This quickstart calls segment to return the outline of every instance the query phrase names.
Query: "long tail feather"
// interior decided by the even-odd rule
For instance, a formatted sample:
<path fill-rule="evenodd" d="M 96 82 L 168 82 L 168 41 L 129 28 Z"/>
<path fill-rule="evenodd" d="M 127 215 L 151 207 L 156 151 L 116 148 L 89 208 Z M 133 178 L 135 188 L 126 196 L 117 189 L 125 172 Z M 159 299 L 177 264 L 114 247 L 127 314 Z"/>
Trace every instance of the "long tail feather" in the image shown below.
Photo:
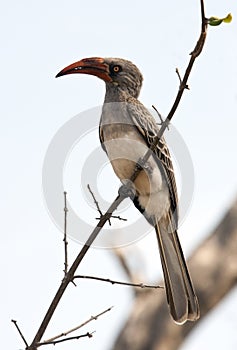
<path fill-rule="evenodd" d="M 159 220 L 154 219 L 155 228 L 156 230 L 164 277 L 166 290 L 167 300 L 170 308 L 170 312 L 175 322 L 179 324 L 182 324 L 188 320 L 193 321 L 197 320 L 200 315 L 198 301 L 192 283 L 185 260 L 176 230 L 173 229 L 169 214 L 166 218 Z"/>

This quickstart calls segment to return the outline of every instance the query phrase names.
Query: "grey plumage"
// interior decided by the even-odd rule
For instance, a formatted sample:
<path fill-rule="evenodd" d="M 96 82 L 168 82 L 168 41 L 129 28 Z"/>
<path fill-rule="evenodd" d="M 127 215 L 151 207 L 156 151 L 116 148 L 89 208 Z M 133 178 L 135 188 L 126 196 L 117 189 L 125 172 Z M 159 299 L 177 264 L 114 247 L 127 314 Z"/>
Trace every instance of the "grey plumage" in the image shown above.
<path fill-rule="evenodd" d="M 142 84 L 142 75 L 136 66 L 131 62 L 123 59 L 113 58 L 92 58 L 79 61 L 65 68 L 58 75 L 77 73 L 83 73 L 95 75 L 104 80 L 106 84 L 106 92 L 99 129 L 102 146 L 109 158 L 116 174 L 122 182 L 126 182 L 131 176 L 135 165 L 139 158 L 143 156 L 152 143 L 159 129 L 155 120 L 146 108 L 137 100 Z M 194 321 L 199 318 L 199 307 L 198 302 L 187 267 L 177 233 L 178 219 L 178 197 L 173 167 L 169 151 L 163 137 L 159 142 L 153 154 L 149 159 L 145 169 L 141 171 L 134 182 L 135 193 L 134 203 L 150 224 L 155 227 L 164 275 L 167 299 L 172 317 L 180 325 L 188 320 Z"/>

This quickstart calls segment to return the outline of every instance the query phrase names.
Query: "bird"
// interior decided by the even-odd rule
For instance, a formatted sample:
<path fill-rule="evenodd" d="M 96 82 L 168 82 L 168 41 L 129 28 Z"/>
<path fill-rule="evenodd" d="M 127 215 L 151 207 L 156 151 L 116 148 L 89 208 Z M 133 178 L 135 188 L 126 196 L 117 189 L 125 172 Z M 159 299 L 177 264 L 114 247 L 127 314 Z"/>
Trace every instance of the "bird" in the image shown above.
<path fill-rule="evenodd" d="M 115 173 L 123 184 L 128 184 L 133 173 L 136 165 L 153 143 L 160 127 L 150 112 L 138 99 L 143 81 L 142 74 L 135 64 L 128 60 L 120 58 L 112 58 L 90 57 L 78 61 L 69 65 L 61 70 L 56 77 L 72 74 L 86 74 L 96 76 L 105 82 L 106 90 L 99 128 L 99 135 L 102 147 L 106 152 Z M 159 141 L 155 149 L 132 184 L 133 191 L 131 197 L 135 206 L 143 215 L 148 222 L 155 228 L 163 273 L 167 300 L 171 316 L 176 324 L 183 324 L 187 321 L 196 321 L 200 315 L 198 299 L 195 292 L 185 259 L 177 232 L 178 222 L 178 196 L 173 166 L 169 150 L 163 136 Z"/>

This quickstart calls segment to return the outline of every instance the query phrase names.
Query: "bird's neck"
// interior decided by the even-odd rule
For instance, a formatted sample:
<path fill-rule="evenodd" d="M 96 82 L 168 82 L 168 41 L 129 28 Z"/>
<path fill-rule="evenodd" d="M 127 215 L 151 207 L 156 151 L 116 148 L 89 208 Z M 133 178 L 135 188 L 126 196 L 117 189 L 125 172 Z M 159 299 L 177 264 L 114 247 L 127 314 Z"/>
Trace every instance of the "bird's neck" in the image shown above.
<path fill-rule="evenodd" d="M 110 84 L 106 84 L 106 88 L 105 101 L 104 101 L 105 103 L 112 102 L 127 102 L 127 101 L 131 96 L 130 92 L 125 88 L 124 87 L 122 88 L 117 85 Z"/>

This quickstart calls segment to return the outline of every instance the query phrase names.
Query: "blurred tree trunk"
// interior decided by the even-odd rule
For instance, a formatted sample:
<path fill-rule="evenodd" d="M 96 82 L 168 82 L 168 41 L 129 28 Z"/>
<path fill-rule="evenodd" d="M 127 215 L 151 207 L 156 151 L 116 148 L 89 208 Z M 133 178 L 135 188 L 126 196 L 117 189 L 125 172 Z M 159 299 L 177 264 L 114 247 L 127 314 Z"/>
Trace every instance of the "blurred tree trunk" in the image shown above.
<path fill-rule="evenodd" d="M 230 291 L 237 281 L 237 200 L 229 210 L 213 233 L 199 246 L 189 260 L 188 264 L 194 285 L 199 299 L 201 312 L 201 319 L 197 322 L 189 322 L 181 326 L 176 325 L 170 318 L 166 302 L 165 295 L 161 290 L 145 290 L 141 289 L 136 295 L 132 311 L 124 327 L 116 340 L 113 350 L 177 350 L 187 335 L 220 300 Z"/>

